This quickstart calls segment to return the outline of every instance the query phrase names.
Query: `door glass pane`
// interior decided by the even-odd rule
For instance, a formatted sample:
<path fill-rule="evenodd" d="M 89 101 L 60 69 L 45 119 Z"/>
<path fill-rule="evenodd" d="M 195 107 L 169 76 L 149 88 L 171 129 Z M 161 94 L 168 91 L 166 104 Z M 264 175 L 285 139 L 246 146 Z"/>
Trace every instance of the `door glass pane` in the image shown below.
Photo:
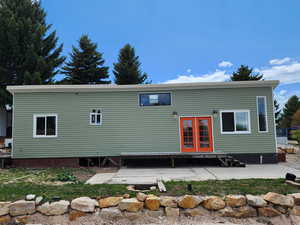
<path fill-rule="evenodd" d="M 200 148 L 209 148 L 210 146 L 210 140 L 209 133 L 208 120 L 206 119 L 199 119 L 198 123 L 199 125 L 199 138 Z"/>
<path fill-rule="evenodd" d="M 249 125 L 248 116 L 248 112 L 236 112 L 235 116 L 236 118 L 235 117 L 236 123 L 236 131 L 249 131 Z"/>
<path fill-rule="evenodd" d="M 45 117 L 37 117 L 36 120 L 36 135 L 45 135 Z"/>
<path fill-rule="evenodd" d="M 193 140 L 193 131 L 192 120 L 184 120 L 183 123 L 183 135 L 184 147 L 188 148 L 192 148 L 194 147 Z"/>
<path fill-rule="evenodd" d="M 51 116 L 47 117 L 47 135 L 56 135 L 56 117 L 54 116 Z"/>

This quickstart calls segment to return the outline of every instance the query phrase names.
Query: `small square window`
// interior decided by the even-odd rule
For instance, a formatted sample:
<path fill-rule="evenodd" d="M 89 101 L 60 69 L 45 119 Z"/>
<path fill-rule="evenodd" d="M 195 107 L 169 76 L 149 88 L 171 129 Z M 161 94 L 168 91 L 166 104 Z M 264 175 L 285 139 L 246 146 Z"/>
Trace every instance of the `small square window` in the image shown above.
<path fill-rule="evenodd" d="M 92 109 L 90 115 L 90 125 L 102 125 L 102 113 L 101 109 Z"/>

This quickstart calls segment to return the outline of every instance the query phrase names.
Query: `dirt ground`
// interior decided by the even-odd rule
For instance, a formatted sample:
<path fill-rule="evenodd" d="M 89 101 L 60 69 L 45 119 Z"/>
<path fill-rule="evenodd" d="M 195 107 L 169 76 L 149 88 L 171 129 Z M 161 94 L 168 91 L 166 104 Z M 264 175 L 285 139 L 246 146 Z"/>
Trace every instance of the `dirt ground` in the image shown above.
<path fill-rule="evenodd" d="M 174 219 L 160 218 L 154 218 L 142 216 L 135 220 L 121 219 L 116 221 L 108 220 L 104 220 L 99 216 L 95 215 L 88 215 L 84 217 L 77 218 L 77 221 L 70 222 L 67 215 L 59 216 L 47 217 L 40 214 L 36 214 L 29 217 L 31 218 L 27 222 L 31 224 L 39 224 L 48 225 L 52 224 L 75 225 L 140 225 L 144 224 L 153 225 L 221 225 L 219 224 L 228 225 L 291 225 L 300 225 L 300 217 L 292 216 L 288 217 L 284 216 L 272 218 L 261 218 L 239 219 L 228 218 L 209 216 L 195 217 L 193 218 L 181 217 L 175 220 Z"/>

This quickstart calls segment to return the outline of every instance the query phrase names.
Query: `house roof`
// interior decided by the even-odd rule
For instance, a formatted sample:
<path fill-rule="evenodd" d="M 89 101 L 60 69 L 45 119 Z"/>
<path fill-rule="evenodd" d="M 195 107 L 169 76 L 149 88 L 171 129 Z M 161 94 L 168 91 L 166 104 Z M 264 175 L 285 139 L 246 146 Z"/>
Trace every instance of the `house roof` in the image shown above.
<path fill-rule="evenodd" d="M 151 84 L 129 85 L 117 85 L 113 84 L 105 85 L 97 84 L 93 85 L 34 85 L 12 86 L 7 86 L 7 90 L 12 94 L 17 93 L 30 93 L 53 92 L 98 92 L 133 91 L 152 91 L 175 90 L 200 89 L 223 88 L 237 88 L 260 87 L 271 87 L 275 88 L 279 84 L 279 80 L 265 80 L 263 81 L 245 81 L 223 82 L 209 82 L 187 83 L 165 84 Z"/>

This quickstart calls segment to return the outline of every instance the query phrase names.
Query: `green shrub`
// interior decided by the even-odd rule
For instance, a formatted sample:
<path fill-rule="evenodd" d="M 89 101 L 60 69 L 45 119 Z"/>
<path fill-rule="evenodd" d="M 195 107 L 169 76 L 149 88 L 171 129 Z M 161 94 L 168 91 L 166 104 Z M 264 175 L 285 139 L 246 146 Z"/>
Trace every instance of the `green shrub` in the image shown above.
<path fill-rule="evenodd" d="M 65 172 L 58 173 L 56 177 L 57 182 L 58 181 L 65 182 L 77 182 L 77 180 L 76 176 L 75 176 L 70 172 L 65 171 Z"/>

